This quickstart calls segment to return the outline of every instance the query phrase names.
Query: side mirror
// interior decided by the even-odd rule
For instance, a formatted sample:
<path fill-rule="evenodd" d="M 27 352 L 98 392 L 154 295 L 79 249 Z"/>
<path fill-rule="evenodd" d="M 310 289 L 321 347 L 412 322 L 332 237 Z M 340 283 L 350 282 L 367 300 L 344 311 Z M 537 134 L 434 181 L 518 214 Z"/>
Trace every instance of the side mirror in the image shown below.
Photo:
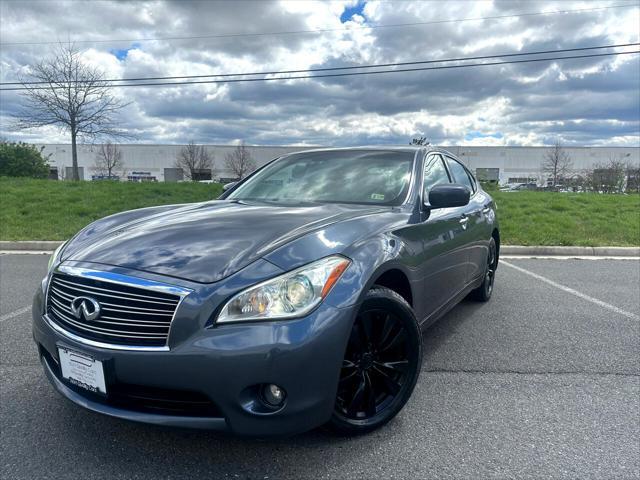
<path fill-rule="evenodd" d="M 432 209 L 443 208 L 458 207 L 468 205 L 471 193 L 468 187 L 460 184 L 441 184 L 433 187 L 429 193 L 429 205 Z"/>
<path fill-rule="evenodd" d="M 237 184 L 239 182 L 231 182 L 226 184 L 221 188 L 223 188 L 223 192 L 225 192 Z"/>

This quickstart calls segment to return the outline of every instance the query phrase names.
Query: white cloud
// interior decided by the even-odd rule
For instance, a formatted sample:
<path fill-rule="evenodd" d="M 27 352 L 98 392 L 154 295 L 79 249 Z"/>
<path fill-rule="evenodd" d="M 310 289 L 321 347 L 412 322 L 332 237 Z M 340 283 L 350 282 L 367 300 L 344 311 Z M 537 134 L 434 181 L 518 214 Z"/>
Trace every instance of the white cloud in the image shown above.
<path fill-rule="evenodd" d="M 108 43 L 77 44 L 86 47 L 84 58 L 113 78 L 302 69 L 404 61 L 633 42 L 640 40 L 640 7 L 560 14 L 369 29 L 364 26 L 508 15 L 529 12 L 595 8 L 590 2 L 387 2 L 367 1 L 362 11 L 343 24 L 339 19 L 346 7 L 358 6 L 358 0 L 327 2 L 288 1 L 276 2 L 200 2 L 157 0 L 148 2 L 5 2 L 0 20 L 0 79 L 8 82 L 51 51 L 51 46 L 34 45 L 12 46 L 4 43 L 60 40 L 119 39 Z M 122 125 L 136 133 L 138 142 L 183 143 L 193 139 L 200 142 L 228 142 L 313 144 L 404 143 L 417 134 L 427 135 L 433 143 L 475 145 L 528 145 L 548 143 L 558 136 L 568 144 L 637 145 L 640 125 L 639 55 L 542 63 L 282 82 L 117 89 L 117 95 L 131 103 L 122 117 Z M 17 133 L 6 130 L 9 117 L 19 106 L 18 94 L 2 93 L 0 136 L 31 141 L 66 141 L 65 134 L 53 128 Z M 311 30 L 332 30 L 319 33 L 141 41 L 132 39 Z M 127 50 L 126 57 L 117 58 L 115 50 Z"/>

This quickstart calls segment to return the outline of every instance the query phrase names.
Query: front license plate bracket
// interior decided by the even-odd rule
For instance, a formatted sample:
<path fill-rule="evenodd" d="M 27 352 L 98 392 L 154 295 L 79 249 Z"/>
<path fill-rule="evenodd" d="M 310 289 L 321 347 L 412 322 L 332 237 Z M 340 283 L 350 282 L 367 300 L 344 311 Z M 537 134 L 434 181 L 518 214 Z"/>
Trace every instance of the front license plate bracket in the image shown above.
<path fill-rule="evenodd" d="M 103 362 L 94 358 L 90 355 L 71 348 L 58 346 L 58 350 L 61 372 L 63 379 L 75 386 L 96 394 L 105 395 L 107 394 Z"/>

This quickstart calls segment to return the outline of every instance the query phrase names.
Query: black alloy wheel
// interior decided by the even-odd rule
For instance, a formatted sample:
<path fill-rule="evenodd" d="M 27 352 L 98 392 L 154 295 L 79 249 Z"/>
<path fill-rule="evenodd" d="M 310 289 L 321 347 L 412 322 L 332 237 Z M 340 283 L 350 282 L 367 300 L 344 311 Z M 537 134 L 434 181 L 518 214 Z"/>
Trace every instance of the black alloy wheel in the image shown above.
<path fill-rule="evenodd" d="M 494 238 L 491 238 L 489 244 L 489 248 L 483 281 L 481 285 L 472 292 L 472 297 L 476 300 L 483 302 L 488 301 L 493 293 L 496 271 L 498 264 L 497 247 Z"/>
<path fill-rule="evenodd" d="M 375 287 L 368 293 L 355 321 L 349 338 L 340 374 L 334 413 L 330 425 L 340 433 L 349 434 L 366 433 L 386 423 L 398 413 L 410 396 L 414 388 L 421 367 L 422 340 L 421 333 L 411 308 L 403 298 L 391 290 L 381 287 Z"/>

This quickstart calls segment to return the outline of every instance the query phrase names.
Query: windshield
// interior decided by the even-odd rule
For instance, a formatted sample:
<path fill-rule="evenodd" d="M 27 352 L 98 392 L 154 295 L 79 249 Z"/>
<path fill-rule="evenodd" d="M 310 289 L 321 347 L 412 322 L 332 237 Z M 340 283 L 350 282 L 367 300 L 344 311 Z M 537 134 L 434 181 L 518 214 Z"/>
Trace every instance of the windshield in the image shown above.
<path fill-rule="evenodd" d="M 289 203 L 294 202 L 326 202 L 389 205 L 398 205 L 402 203 L 407 194 L 412 171 L 414 152 L 406 152 L 359 150 L 344 150 L 301 153 L 287 156 L 272 163 L 254 175 L 229 195 L 228 199 L 268 201 Z"/>

